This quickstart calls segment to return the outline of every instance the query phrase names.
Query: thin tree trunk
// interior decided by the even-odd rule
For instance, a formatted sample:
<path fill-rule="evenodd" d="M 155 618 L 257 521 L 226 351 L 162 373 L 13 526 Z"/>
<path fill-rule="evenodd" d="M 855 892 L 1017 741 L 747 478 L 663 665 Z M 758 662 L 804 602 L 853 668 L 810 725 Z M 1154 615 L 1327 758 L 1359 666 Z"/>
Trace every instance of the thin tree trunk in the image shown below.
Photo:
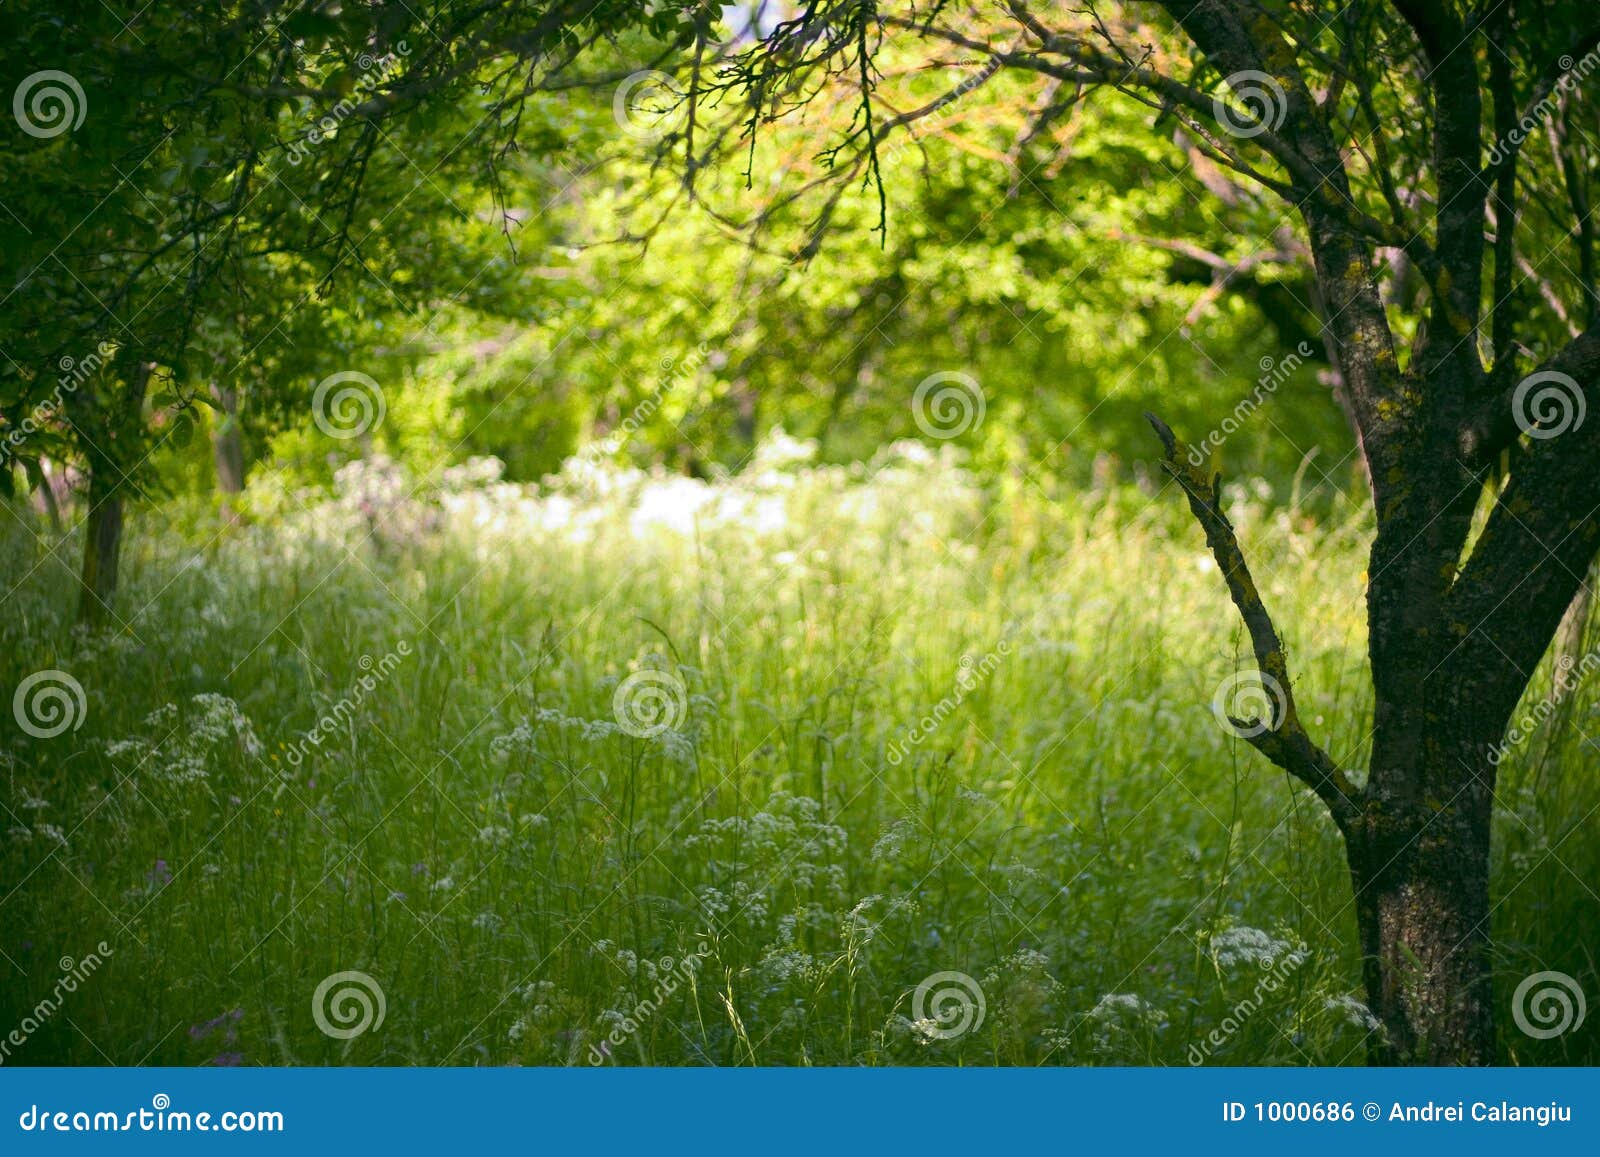
<path fill-rule="evenodd" d="M 239 514 L 233 499 L 244 490 L 246 467 L 238 419 L 238 401 L 236 388 L 213 382 L 209 388 L 223 415 L 213 428 L 212 441 L 218 489 L 222 494 L 222 516 L 228 522 L 238 522 Z"/>
<path fill-rule="evenodd" d="M 756 442 L 759 399 L 755 391 L 749 385 L 747 379 L 740 379 L 735 386 L 735 428 L 747 451 L 753 450 Z"/>
<path fill-rule="evenodd" d="M 53 531 L 57 533 L 61 531 L 61 518 L 52 483 L 44 470 L 42 461 L 35 459 L 25 459 L 24 469 L 34 494 L 38 495 L 39 501 Z"/>
<path fill-rule="evenodd" d="M 134 359 L 129 367 L 130 379 L 119 411 L 110 415 L 104 426 L 96 430 L 88 453 L 89 501 L 80 582 L 79 621 L 92 626 L 102 625 L 111 608 L 118 585 L 124 509 L 123 481 L 139 442 L 144 397 L 153 365 L 142 359 Z"/>
<path fill-rule="evenodd" d="M 85 547 L 82 563 L 79 620 L 92 626 L 100 626 L 109 613 L 117 587 L 123 527 L 123 499 L 109 463 L 102 462 L 91 468 Z"/>

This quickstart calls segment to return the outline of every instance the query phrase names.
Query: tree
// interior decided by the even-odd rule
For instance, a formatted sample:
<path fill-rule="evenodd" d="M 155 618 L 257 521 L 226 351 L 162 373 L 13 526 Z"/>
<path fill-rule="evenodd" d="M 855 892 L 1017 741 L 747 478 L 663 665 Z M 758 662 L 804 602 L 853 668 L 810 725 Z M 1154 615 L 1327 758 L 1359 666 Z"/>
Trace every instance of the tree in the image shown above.
<path fill-rule="evenodd" d="M 1032 111 L 1032 125 L 1112 91 L 1154 110 L 1153 132 L 1176 123 L 1193 147 L 1191 161 L 1229 172 L 1280 199 L 1305 249 L 1322 326 L 1369 476 L 1375 521 L 1367 595 L 1375 711 L 1365 777 L 1316 745 L 1296 711 L 1290 663 L 1219 500 L 1218 477 L 1157 417 L 1166 468 L 1186 495 L 1252 639 L 1266 717 L 1234 721 L 1253 747 L 1317 794 L 1344 836 L 1370 1005 L 1382 1025 L 1373 1059 L 1390 1062 L 1487 1063 L 1494 1057 L 1489 878 L 1491 813 L 1499 748 L 1511 715 L 1600 547 L 1600 474 L 1593 469 L 1600 424 L 1582 422 L 1600 377 L 1589 184 L 1596 164 L 1576 128 L 1595 113 L 1577 85 L 1596 67 L 1600 30 L 1587 3 L 1462 5 L 1451 0 L 1294 4 L 1260 0 L 1187 0 L 1081 6 L 1011 0 L 994 7 L 941 2 L 893 13 L 854 3 L 808 5 L 713 83 L 696 76 L 687 92 L 738 93 L 751 130 L 775 124 L 823 92 L 852 94 L 855 109 L 826 154 L 839 178 L 873 185 L 888 134 L 934 117 L 1000 67 L 1059 81 L 1056 100 Z M 927 67 L 966 71 L 963 83 L 922 105 L 887 100 L 884 63 L 934 51 Z M 1550 245 L 1568 248 L 1557 273 L 1542 267 Z M 816 217 L 823 228 L 837 201 L 826 200 Z"/>
<path fill-rule="evenodd" d="M 316 265 L 319 291 L 369 273 L 366 254 L 385 243 L 380 226 L 428 178 L 395 143 L 397 133 L 434 145 L 454 165 L 472 167 L 491 186 L 519 134 L 529 137 L 522 113 L 529 97 L 558 81 L 577 54 L 596 42 L 642 28 L 655 53 L 678 16 L 622 2 L 356 4 L 268 1 L 257 4 L 146 9 L 135 34 L 111 8 L 94 2 L 13 4 L 5 14 L 13 121 L 0 136 L 0 176 L 7 188 L 8 227 L 0 232 L 7 307 L 0 319 L 0 399 L 13 432 L 32 414 L 60 431 L 88 480 L 80 616 L 94 624 L 114 613 L 125 500 L 136 491 L 154 448 L 147 421 L 153 411 L 212 404 L 209 375 L 190 366 L 208 354 L 195 339 L 209 314 L 232 317 L 229 296 L 273 283 L 278 261 L 292 255 Z M 74 374 L 62 406 L 57 372 L 91 361 L 92 371 Z M 460 137 L 441 130 L 467 123 Z"/>

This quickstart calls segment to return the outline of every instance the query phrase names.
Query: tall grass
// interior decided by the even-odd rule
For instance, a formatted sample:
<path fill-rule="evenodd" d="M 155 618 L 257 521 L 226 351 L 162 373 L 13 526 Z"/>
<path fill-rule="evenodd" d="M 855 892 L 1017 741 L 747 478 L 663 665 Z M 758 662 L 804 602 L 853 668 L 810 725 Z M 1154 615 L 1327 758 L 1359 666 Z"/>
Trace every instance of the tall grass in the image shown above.
<path fill-rule="evenodd" d="M 7 694 L 33 671 L 67 671 L 86 693 L 81 727 L 47 739 L 26 734 L 6 712 L 0 1032 L 33 1018 L 7 1063 L 710 1064 L 1360 1063 L 1367 1035 L 1346 875 L 1336 833 L 1321 808 L 1217 722 L 1211 697 L 1247 654 L 1223 586 L 1176 494 L 1048 492 L 1027 479 L 980 484 L 949 459 L 901 445 L 859 468 L 817 467 L 779 439 L 738 477 L 705 483 L 575 463 L 544 488 L 507 487 L 474 465 L 419 487 L 380 462 L 348 468 L 335 495 L 295 494 L 264 482 L 245 525 L 220 529 L 206 511 L 177 504 L 138 512 L 116 630 L 92 637 L 70 629 L 72 539 L 55 540 L 18 509 L 6 515 L 0 667 Z M 1590 934 L 1600 916 L 1594 753 L 1584 745 L 1597 689 L 1582 684 L 1503 765 L 1495 881 L 1500 1009 L 1522 975 L 1557 968 L 1600 994 Z M 1362 766 L 1370 711 L 1363 661 L 1365 519 L 1331 494 L 1316 519 L 1262 488 L 1234 494 L 1231 511 L 1290 647 L 1302 715 L 1338 758 Z M 362 971 L 384 995 L 383 1022 L 345 1040 L 320 1029 L 312 1000 L 327 976 Z M 1513 1063 L 1594 1062 L 1594 1027 L 1535 1041 L 1505 1017 L 1502 1052 Z M 37 1002 L 103 941 L 103 965 L 40 1018 Z"/>

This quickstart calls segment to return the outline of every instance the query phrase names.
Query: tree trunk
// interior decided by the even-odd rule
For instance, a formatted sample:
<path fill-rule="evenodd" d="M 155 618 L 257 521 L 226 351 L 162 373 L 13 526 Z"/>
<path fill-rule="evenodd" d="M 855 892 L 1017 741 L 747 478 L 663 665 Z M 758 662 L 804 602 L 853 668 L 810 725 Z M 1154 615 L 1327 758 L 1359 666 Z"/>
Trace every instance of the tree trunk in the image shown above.
<path fill-rule="evenodd" d="M 1511 650 L 1528 649 L 1522 666 L 1513 660 L 1494 667 L 1472 651 L 1460 664 L 1442 660 L 1437 640 L 1471 634 L 1444 614 L 1436 582 L 1441 554 L 1427 535 L 1435 525 L 1448 529 L 1461 515 L 1434 515 L 1420 530 L 1403 529 L 1404 548 L 1396 549 L 1397 533 L 1380 519 L 1369 583 L 1370 648 L 1375 701 L 1373 744 L 1366 782 L 1361 788 L 1306 733 L 1297 708 L 1284 648 L 1219 501 L 1220 478 L 1197 466 L 1165 422 L 1150 418 L 1166 452 L 1165 466 L 1184 491 L 1251 639 L 1261 688 L 1272 703 L 1266 719 L 1229 719 L 1252 747 L 1310 787 L 1325 804 L 1346 841 L 1369 1007 L 1379 1023 L 1370 1059 L 1381 1064 L 1486 1065 L 1493 1062 L 1495 1038 L 1490 968 L 1490 835 L 1495 773 L 1492 755 L 1541 648 L 1553 634 L 1559 606 L 1552 601 L 1547 623 L 1530 622 Z"/>
<path fill-rule="evenodd" d="M 108 463 L 98 463 L 91 470 L 84 553 L 82 563 L 79 621 L 94 626 L 102 625 L 110 609 L 117 586 L 123 526 L 123 499 Z"/>
<path fill-rule="evenodd" d="M 243 491 L 245 482 L 245 460 L 239 426 L 237 392 L 235 388 L 213 382 L 209 388 L 223 416 L 214 425 L 212 440 L 218 489 L 223 494 L 222 507 L 223 518 L 229 522 L 237 522 L 239 515 L 232 499 Z"/>
<path fill-rule="evenodd" d="M 96 627 L 102 625 L 110 611 L 118 583 L 123 528 L 124 484 L 127 471 L 133 466 L 142 433 L 144 397 L 154 366 L 140 357 L 130 355 L 127 385 L 117 407 L 102 415 L 103 423 L 97 430 L 86 457 L 89 480 L 89 500 L 80 583 L 79 622 Z"/>
<path fill-rule="evenodd" d="M 52 483 L 45 471 L 42 462 L 36 459 L 25 459 L 24 468 L 33 494 L 38 496 L 39 503 L 49 522 L 52 531 L 59 533 L 61 529 L 61 518 Z"/>
<path fill-rule="evenodd" d="M 1430 786 L 1461 781 L 1465 753 L 1460 745 L 1403 745 L 1433 752 L 1410 778 L 1416 788 L 1401 795 L 1378 793 L 1345 832 L 1369 1007 L 1382 1026 L 1382 1036 L 1374 1041 L 1371 1060 L 1380 1064 L 1487 1065 L 1494 1060 L 1494 1013 L 1489 958 L 1490 936 L 1489 862 L 1494 770 L 1484 744 L 1471 757 L 1471 779 L 1451 797 L 1439 798 Z M 1375 752 L 1393 746 L 1381 735 L 1376 737 Z"/>

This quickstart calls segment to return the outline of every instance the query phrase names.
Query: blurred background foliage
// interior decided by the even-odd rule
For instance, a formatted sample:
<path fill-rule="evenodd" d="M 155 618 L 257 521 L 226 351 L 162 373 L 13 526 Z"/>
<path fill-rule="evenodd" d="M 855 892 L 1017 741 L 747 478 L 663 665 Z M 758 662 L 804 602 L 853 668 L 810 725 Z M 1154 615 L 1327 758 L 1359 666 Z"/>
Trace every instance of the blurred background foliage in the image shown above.
<path fill-rule="evenodd" d="M 1196 442 L 1251 396 L 1265 401 L 1218 452 L 1218 468 L 1288 480 L 1310 454 L 1338 487 L 1357 481 L 1291 225 L 1272 205 L 1214 171 L 1174 132 L 1151 133 L 1149 111 L 1102 99 L 1021 140 L 1018 115 L 1041 97 L 1036 80 L 1000 74 L 881 149 L 886 218 L 871 187 L 853 183 L 816 231 L 808 203 L 779 201 L 777 186 L 748 188 L 744 169 L 803 177 L 817 166 L 817 125 L 798 125 L 758 141 L 759 156 L 696 173 L 691 196 L 680 171 L 662 163 L 652 136 L 620 134 L 611 88 L 540 94 L 529 102 L 520 147 L 487 170 L 452 150 L 458 134 L 472 134 L 470 107 L 391 127 L 387 172 L 400 186 L 373 211 L 359 260 L 326 277 L 305 254 L 271 255 L 258 264 L 251 292 L 217 302 L 199 331 L 189 376 L 235 387 L 247 467 L 325 483 L 340 463 L 376 448 L 423 472 L 485 454 L 504 460 L 510 480 L 536 481 L 584 448 L 630 463 L 701 475 L 738 467 L 773 427 L 818 440 L 824 461 L 867 460 L 886 439 L 920 436 L 910 402 L 919 383 L 936 372 L 969 375 L 983 390 L 984 417 L 956 441 L 981 474 L 1011 471 L 1078 484 L 1125 477 L 1154 451 L 1141 411 L 1154 405 Z M 311 391 L 330 373 L 355 369 L 382 386 L 389 412 L 368 443 L 335 442 L 312 423 Z M 204 490 L 212 484 L 208 440 L 160 436 L 153 470 L 166 490 Z M 906 81 L 908 99 L 934 99 L 951 84 L 942 69 Z M 188 415 L 214 432 L 228 418 L 202 402 Z M 1274 391 L 1258 385 L 1287 356 L 1292 370 Z M 764 213 L 755 237 L 733 222 Z"/>

